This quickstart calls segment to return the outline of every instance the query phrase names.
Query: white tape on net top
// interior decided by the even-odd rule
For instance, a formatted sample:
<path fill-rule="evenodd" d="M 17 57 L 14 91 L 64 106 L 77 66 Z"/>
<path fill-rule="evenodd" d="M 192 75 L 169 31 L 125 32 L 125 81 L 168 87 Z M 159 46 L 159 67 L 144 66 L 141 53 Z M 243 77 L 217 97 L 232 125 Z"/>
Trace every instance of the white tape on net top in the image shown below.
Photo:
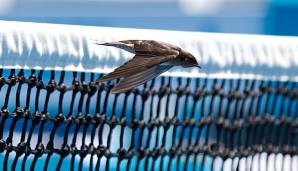
<path fill-rule="evenodd" d="M 130 39 L 150 39 L 162 41 L 174 44 L 194 54 L 202 67 L 201 71 L 196 68 L 186 69 L 177 67 L 164 74 L 173 76 L 194 77 L 242 78 L 267 79 L 298 80 L 298 37 L 292 37 L 271 36 L 249 35 L 208 33 L 169 31 L 117 28 L 80 26 L 6 21 L 0 21 L 0 67 L 5 68 L 16 68 L 60 70 L 102 72 L 109 72 L 129 59 L 133 57 L 133 54 L 111 47 L 98 46 L 92 43 L 94 39 L 101 42 L 106 42 Z"/>

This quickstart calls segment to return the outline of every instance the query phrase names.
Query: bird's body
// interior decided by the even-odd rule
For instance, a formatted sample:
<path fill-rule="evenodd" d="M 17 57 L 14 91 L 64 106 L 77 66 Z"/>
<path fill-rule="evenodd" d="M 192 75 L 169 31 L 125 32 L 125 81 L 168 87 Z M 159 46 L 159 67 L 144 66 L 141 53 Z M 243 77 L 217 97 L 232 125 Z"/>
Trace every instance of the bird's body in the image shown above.
<path fill-rule="evenodd" d="M 124 92 L 135 87 L 144 83 L 154 78 L 164 72 L 168 70 L 174 66 L 191 67 L 199 66 L 196 60 L 190 53 L 183 50 L 179 47 L 169 44 L 152 40 L 126 40 L 117 42 L 109 43 L 95 43 L 101 45 L 117 47 L 135 54 L 133 58 L 107 75 L 99 79 L 98 82 L 109 81 L 116 79 L 121 79 L 120 83 L 115 86 L 110 92 L 117 93 Z"/>

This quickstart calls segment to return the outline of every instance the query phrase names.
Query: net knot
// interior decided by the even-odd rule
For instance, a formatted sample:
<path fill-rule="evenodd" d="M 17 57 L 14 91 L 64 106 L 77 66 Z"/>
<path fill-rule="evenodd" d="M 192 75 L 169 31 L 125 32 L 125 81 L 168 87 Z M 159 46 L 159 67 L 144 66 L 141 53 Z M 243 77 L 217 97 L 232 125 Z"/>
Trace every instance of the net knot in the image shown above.
<path fill-rule="evenodd" d="M 13 146 L 11 142 L 6 142 L 6 152 L 8 153 L 12 151 L 13 150 Z"/>
<path fill-rule="evenodd" d="M 6 141 L 2 139 L 0 141 L 0 152 L 2 153 L 6 148 Z"/>
<path fill-rule="evenodd" d="M 282 115 L 280 119 L 280 122 L 285 124 L 289 126 L 291 125 L 291 121 L 290 118 L 284 115 Z"/>
<path fill-rule="evenodd" d="M 171 149 L 170 147 L 169 153 L 169 157 L 172 158 L 177 154 L 177 149 L 174 145 Z"/>
<path fill-rule="evenodd" d="M 232 129 L 235 130 L 242 127 L 244 124 L 244 119 L 240 118 L 236 120 L 233 120 Z"/>
<path fill-rule="evenodd" d="M 59 125 L 65 121 L 66 120 L 65 116 L 61 113 L 60 113 L 56 116 L 55 121 L 58 125 Z"/>
<path fill-rule="evenodd" d="M 29 87 L 34 87 L 36 85 L 37 81 L 37 77 L 33 74 L 29 76 L 28 83 Z"/>
<path fill-rule="evenodd" d="M 91 114 L 87 114 L 85 117 L 84 122 L 84 124 L 88 126 L 92 121 L 92 115 Z"/>
<path fill-rule="evenodd" d="M 281 86 L 278 86 L 275 91 L 277 93 L 286 94 L 287 90 L 288 89 Z"/>
<path fill-rule="evenodd" d="M 248 156 L 249 154 L 249 152 L 242 144 L 239 148 L 240 157 L 241 156 Z"/>
<path fill-rule="evenodd" d="M 5 85 L 6 82 L 4 77 L 0 76 L 0 86 L 1 88 L 4 84 Z"/>
<path fill-rule="evenodd" d="M 121 117 L 119 122 L 121 126 L 125 126 L 126 124 L 126 117 Z"/>
<path fill-rule="evenodd" d="M 24 118 L 26 119 L 30 119 L 31 115 L 30 111 L 27 109 L 25 109 L 24 114 Z"/>
<path fill-rule="evenodd" d="M 65 93 L 67 90 L 67 86 L 63 83 L 59 84 L 59 86 L 57 88 L 57 90 L 61 92 L 61 93 Z"/>
<path fill-rule="evenodd" d="M 131 92 L 135 94 L 136 95 L 140 95 L 141 93 L 141 91 L 139 89 L 135 88 L 131 91 Z"/>
<path fill-rule="evenodd" d="M 17 151 L 16 151 L 18 155 L 25 154 L 29 154 L 31 150 L 30 147 L 31 146 L 26 145 L 28 144 L 24 142 L 20 142 L 17 146 Z"/>
<path fill-rule="evenodd" d="M 107 119 L 106 115 L 102 113 L 100 116 L 100 124 L 104 124 L 107 120 Z"/>
<path fill-rule="evenodd" d="M 54 150 L 54 148 L 53 141 L 49 141 L 49 142 L 46 147 L 46 151 L 50 154 L 53 154 Z"/>
<path fill-rule="evenodd" d="M 123 148 L 121 148 L 117 150 L 117 154 L 118 154 L 120 159 L 126 158 L 125 157 L 127 153 L 127 151 Z"/>
<path fill-rule="evenodd" d="M 193 96 L 194 100 L 195 101 L 196 101 L 201 97 L 203 93 L 201 89 L 199 88 L 197 88 L 196 91 L 195 91 Z"/>
<path fill-rule="evenodd" d="M 70 147 L 67 145 L 63 145 L 60 151 L 60 154 L 62 158 L 67 157 L 65 156 L 69 155 L 70 151 Z"/>
<path fill-rule="evenodd" d="M 150 95 L 150 90 L 148 88 L 144 88 L 142 95 L 143 102 L 144 101 L 146 101 Z"/>
<path fill-rule="evenodd" d="M 133 119 L 131 123 L 133 125 L 131 125 L 133 129 L 137 129 L 135 128 L 139 127 L 139 123 L 138 119 Z"/>
<path fill-rule="evenodd" d="M 24 112 L 22 108 L 18 107 L 15 109 L 15 115 L 16 113 L 15 118 L 16 120 L 17 118 L 17 120 L 21 118 L 23 116 Z"/>
<path fill-rule="evenodd" d="M 282 152 L 285 154 L 292 154 L 292 151 L 291 146 L 287 145 L 284 145 L 282 148 Z"/>
<path fill-rule="evenodd" d="M 99 145 L 96 150 L 96 154 L 100 157 L 104 156 L 106 152 L 106 148 L 104 146 L 100 145 Z"/>
<path fill-rule="evenodd" d="M 7 108 L 3 108 L 1 111 L 1 116 L 4 120 L 5 119 L 9 116 L 9 112 Z"/>
<path fill-rule="evenodd" d="M 218 126 L 223 126 L 225 119 L 223 116 L 221 116 L 217 118 L 217 122 L 216 122 Z"/>
<path fill-rule="evenodd" d="M 214 84 L 212 88 L 212 94 L 215 95 L 219 93 L 221 89 L 221 88 L 218 84 Z"/>
<path fill-rule="evenodd" d="M 19 83 L 20 84 L 22 84 L 26 82 L 26 80 L 23 74 L 23 73 L 20 72 L 18 75 L 17 80 Z"/>
<path fill-rule="evenodd" d="M 154 118 L 150 119 L 150 121 L 148 123 L 148 129 L 150 130 L 154 129 L 154 127 L 158 125 L 158 118 Z"/>
<path fill-rule="evenodd" d="M 32 117 L 32 120 L 33 124 L 37 124 L 41 121 L 42 117 L 42 114 L 40 112 L 36 111 Z"/>
<path fill-rule="evenodd" d="M 218 143 L 212 143 L 208 145 L 208 152 L 213 155 L 217 155 L 217 154 L 219 150 L 219 148 L 220 148 Z"/>
<path fill-rule="evenodd" d="M 161 147 L 159 150 L 159 155 L 164 156 L 165 155 L 167 151 L 166 151 L 165 147 Z"/>
<path fill-rule="evenodd" d="M 17 78 L 15 74 L 11 74 L 13 75 L 10 75 L 8 81 L 8 85 L 12 86 L 16 84 L 17 80 Z"/>
<path fill-rule="evenodd" d="M 163 86 L 165 85 L 161 86 L 158 92 L 159 99 L 160 98 L 161 98 L 165 95 L 166 95 L 168 91 L 166 90 L 168 89 L 167 86 Z"/>
<path fill-rule="evenodd" d="M 180 84 L 180 86 L 178 86 L 176 90 L 177 90 L 177 96 L 180 97 L 183 95 L 183 88 Z"/>
<path fill-rule="evenodd" d="M 72 86 L 73 84 L 73 90 L 74 92 L 78 92 L 80 90 L 81 84 L 80 82 L 76 77 L 73 81 Z"/>
<path fill-rule="evenodd" d="M 77 114 L 79 115 L 75 118 L 74 122 L 78 125 L 80 125 L 84 123 L 84 118 L 81 112 Z"/>
<path fill-rule="evenodd" d="M 70 154 L 74 155 L 78 154 L 78 150 L 76 146 L 74 145 L 76 144 L 71 144 L 70 149 Z"/>
<path fill-rule="evenodd" d="M 97 91 L 97 87 L 95 83 L 94 82 L 90 82 L 92 83 L 89 83 L 89 87 L 90 89 L 89 94 L 92 95 Z"/>
<path fill-rule="evenodd" d="M 151 152 L 151 155 L 153 159 L 155 159 L 160 156 L 160 150 L 158 148 L 154 148 Z"/>
<path fill-rule="evenodd" d="M 162 126 L 166 129 L 168 129 L 170 127 L 171 123 L 171 119 L 170 118 L 166 116 L 164 119 L 164 123 L 163 121 Z"/>
<path fill-rule="evenodd" d="M 42 80 L 38 80 L 36 84 L 36 88 L 39 89 L 43 89 L 44 88 L 44 84 Z"/>
<path fill-rule="evenodd" d="M 95 155 L 95 148 L 93 144 L 91 143 L 90 143 L 88 148 L 88 152 L 93 155 L 94 153 Z"/>
<path fill-rule="evenodd" d="M 137 157 L 140 159 L 144 158 L 144 157 L 148 155 L 146 153 L 147 151 L 141 148 L 137 151 Z M 148 149 L 147 148 L 147 150 L 148 150 Z"/>
<path fill-rule="evenodd" d="M 298 89 L 295 89 L 291 91 L 287 91 L 289 92 L 287 93 L 290 98 L 293 99 L 297 97 L 298 95 Z"/>
<path fill-rule="evenodd" d="M 113 114 L 108 122 L 108 123 L 112 129 L 113 128 L 114 128 L 118 122 L 118 120 L 116 116 L 114 115 Z"/>
<path fill-rule="evenodd" d="M 175 116 L 173 116 L 171 120 L 171 123 L 175 126 L 177 126 L 179 122 L 178 118 Z"/>
<path fill-rule="evenodd" d="M 36 146 L 35 152 L 37 152 L 34 154 L 38 157 L 41 157 L 44 152 L 44 145 L 40 143 Z"/>
<path fill-rule="evenodd" d="M 57 85 L 54 79 L 50 80 L 50 81 L 46 87 L 47 91 L 51 93 L 52 92 L 56 89 Z"/>
<path fill-rule="evenodd" d="M 269 87 L 266 85 L 263 84 L 259 86 L 259 90 L 264 93 L 269 91 Z"/>
<path fill-rule="evenodd" d="M 82 145 L 80 150 L 79 153 L 80 157 L 84 158 L 88 153 L 89 149 L 87 145 Z"/>
<path fill-rule="evenodd" d="M 92 120 L 94 125 L 97 127 L 99 125 L 100 121 L 100 114 L 98 113 L 97 112 L 93 118 L 93 120 Z"/>

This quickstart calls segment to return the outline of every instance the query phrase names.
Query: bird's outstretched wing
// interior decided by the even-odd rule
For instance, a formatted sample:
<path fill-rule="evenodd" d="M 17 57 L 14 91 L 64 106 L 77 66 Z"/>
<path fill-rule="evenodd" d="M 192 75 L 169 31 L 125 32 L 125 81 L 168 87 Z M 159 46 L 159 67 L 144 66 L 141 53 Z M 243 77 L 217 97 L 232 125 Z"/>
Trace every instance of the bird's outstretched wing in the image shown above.
<path fill-rule="evenodd" d="M 179 55 L 180 48 L 176 46 L 172 45 L 166 43 L 153 40 L 124 40 L 118 42 L 128 45 L 133 45 L 133 48 L 136 54 L 149 55 L 153 56 L 164 55 Z"/>
<path fill-rule="evenodd" d="M 162 73 L 170 69 L 173 65 L 157 65 L 155 66 L 154 66 L 141 72 L 135 74 L 124 78 L 124 79 L 120 81 L 120 83 L 115 86 L 111 91 L 113 93 L 119 93 L 124 92 L 128 90 L 138 86 L 156 77 Z"/>
<path fill-rule="evenodd" d="M 160 65 L 161 64 L 172 60 L 175 59 L 176 56 L 172 55 L 164 56 L 156 56 L 152 57 L 148 56 L 136 55 L 136 56 L 121 66 L 117 68 L 112 72 L 105 76 L 100 78 L 98 81 L 100 83 L 104 81 L 113 80 L 115 79 L 127 77 L 144 71 L 156 65 Z"/>

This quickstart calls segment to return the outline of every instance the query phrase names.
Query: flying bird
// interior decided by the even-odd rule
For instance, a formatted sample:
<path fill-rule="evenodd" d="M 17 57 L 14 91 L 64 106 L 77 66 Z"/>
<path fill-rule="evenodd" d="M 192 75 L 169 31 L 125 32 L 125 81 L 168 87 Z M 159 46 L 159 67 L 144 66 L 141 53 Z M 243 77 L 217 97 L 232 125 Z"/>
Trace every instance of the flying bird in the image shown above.
<path fill-rule="evenodd" d="M 96 81 L 100 83 L 106 81 L 110 81 L 116 79 L 120 79 L 120 82 L 114 86 L 111 90 L 112 93 L 119 93 L 127 91 L 144 83 L 156 77 L 162 73 L 168 70 L 174 66 L 191 67 L 200 67 L 196 59 L 193 55 L 177 46 L 166 43 L 153 40 L 125 40 L 116 42 L 108 43 L 94 43 L 98 45 L 110 46 L 122 49 L 135 54 L 135 56 L 130 60 L 114 70 L 114 71 Z"/>

